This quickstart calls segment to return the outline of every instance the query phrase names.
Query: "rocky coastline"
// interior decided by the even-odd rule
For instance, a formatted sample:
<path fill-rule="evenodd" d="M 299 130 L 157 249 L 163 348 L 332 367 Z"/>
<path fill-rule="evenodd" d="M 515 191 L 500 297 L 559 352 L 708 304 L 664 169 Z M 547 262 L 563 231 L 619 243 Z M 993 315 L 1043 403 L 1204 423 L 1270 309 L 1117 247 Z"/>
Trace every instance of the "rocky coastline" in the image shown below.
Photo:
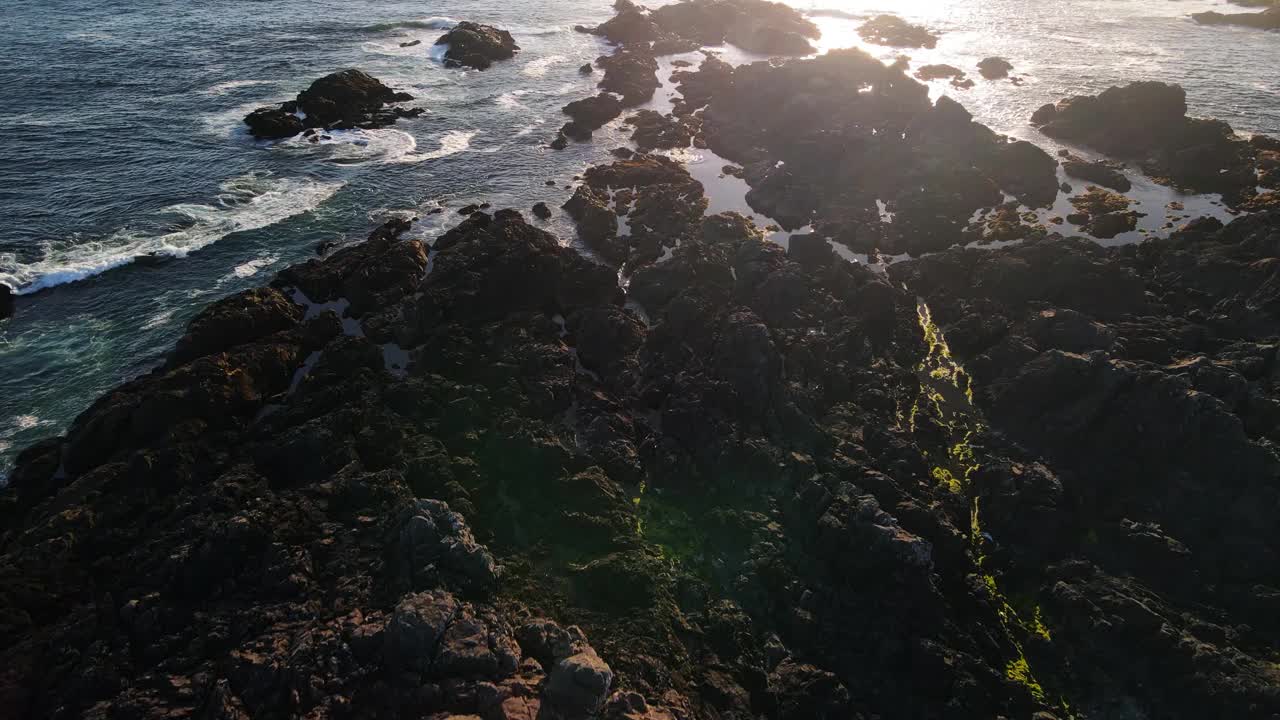
<path fill-rule="evenodd" d="M 1069 221 L 1100 237 L 1135 220 L 1117 164 L 1049 153 L 978 124 L 963 107 L 857 49 L 733 67 L 713 55 L 672 77 L 681 94 L 670 116 L 644 109 L 627 118 L 635 145 L 586 170 L 562 209 L 577 226 L 581 252 L 512 210 L 474 207 L 434 241 L 417 240 L 411 219 L 388 220 L 362 241 L 279 272 L 269 284 L 214 302 L 192 320 L 162 366 L 103 395 L 64 433 L 23 450 L 0 503 L 0 708 L 30 718 L 429 718 L 433 720 L 628 720 L 1205 717 L 1267 718 L 1280 714 L 1280 454 L 1280 209 L 1268 209 L 1280 145 L 1272 138 L 1237 139 L 1225 123 L 1188 117 L 1181 87 L 1145 82 L 1047 106 L 1033 120 L 1048 135 L 1129 163 L 1176 186 L 1217 192 L 1247 213 L 1226 225 L 1204 217 L 1140 244 L 1111 248 L 1031 227 L 1022 209 L 1050 208 L 1060 194 L 1058 171 L 1087 182 Z M 694 0 L 651 10 L 620 0 L 615 19 L 590 30 L 614 41 L 598 95 L 569 103 L 559 140 L 582 140 L 653 96 L 657 57 L 676 47 L 738 40 L 799 51 L 809 31 L 767 1 Z M 783 247 L 738 213 L 709 214 L 708 189 L 661 149 L 707 147 L 737 166 L 751 207 L 793 233 Z M 373 78 L 348 75 L 370 100 L 336 105 L 343 122 L 377 121 L 396 96 Z M 981 212 L 983 228 L 1018 241 L 1001 249 L 970 248 Z M 887 266 L 845 260 L 847 251 L 914 256 Z M 309 121 L 322 94 L 315 86 L 297 100 Z M 782 36 L 743 25 L 769 17 Z"/>

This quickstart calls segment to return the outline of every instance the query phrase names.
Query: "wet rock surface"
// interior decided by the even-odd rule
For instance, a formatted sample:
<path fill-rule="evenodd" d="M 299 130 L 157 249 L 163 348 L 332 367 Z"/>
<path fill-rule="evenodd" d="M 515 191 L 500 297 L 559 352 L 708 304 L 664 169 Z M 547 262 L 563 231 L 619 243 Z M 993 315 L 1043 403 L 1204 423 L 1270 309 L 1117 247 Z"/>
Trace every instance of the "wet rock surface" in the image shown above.
<path fill-rule="evenodd" d="M 1047 207 L 1059 193 L 1055 159 L 976 124 L 962 107 L 864 54 L 848 50 L 813 59 L 731 67 L 714 56 L 676 78 L 683 97 L 671 115 L 636 114 L 637 144 L 705 144 L 739 166 L 753 207 L 797 232 L 783 249 L 734 212 L 707 216 L 707 191 L 674 159 L 619 147 L 614 163 L 588 168 L 565 206 L 591 259 L 511 211 L 475 205 L 429 245 L 395 219 L 355 244 L 280 272 L 269 286 L 222 299 L 197 315 L 163 366 L 102 396 L 63 435 L 23 450 L 0 500 L 0 703 L 19 718 L 214 717 L 573 719 L 1264 717 L 1280 714 L 1277 486 L 1280 213 L 1263 211 L 1227 224 L 1204 218 L 1142 245 L 1108 249 L 1078 238 L 1024 233 L 1026 207 Z M 598 62 L 624 105 L 653 92 L 661 14 L 619 0 L 613 33 L 658 29 Z M 1136 218 L 1125 197 L 1090 186 L 1074 199 L 1080 225 L 1100 233 Z M 878 271 L 842 259 L 832 246 L 929 254 Z M 988 227 L 1022 242 L 996 250 L 967 250 L 970 216 L 982 209 Z M 1254 157 L 1277 150 L 1266 137 L 1247 143 Z M 668 5 L 695 14 L 718 3 Z"/>
<path fill-rule="evenodd" d="M 872 18 L 858 28 L 859 35 L 868 42 L 886 46 L 916 48 L 935 48 L 939 36 L 924 27 L 912 24 L 895 15 L 883 14 Z"/>
<path fill-rule="evenodd" d="M 520 49 L 509 32 L 492 26 L 466 21 L 459 23 L 438 39 L 435 44 L 449 46 L 444 56 L 446 66 L 455 67 L 469 67 L 480 70 L 486 70 L 495 62 L 512 58 Z"/>
<path fill-rule="evenodd" d="M 1044 594 L 1044 612 L 1063 624 L 1051 637 L 1076 668 L 1093 667 L 1077 677 L 1098 700 L 1081 708 L 1092 716 L 1112 705 L 1102 697 L 1139 697 L 1150 713 L 1182 717 L 1225 711 L 1261 718 L 1274 711 L 1278 689 L 1265 660 L 1277 626 L 1256 614 L 1275 593 L 1257 562 L 1270 562 L 1280 537 L 1254 506 L 1272 502 L 1276 494 L 1275 390 L 1269 376 L 1278 324 L 1271 307 L 1275 284 L 1268 258 L 1280 239 L 1280 214 L 1264 213 L 1230 223 L 1200 223 L 1143 245 L 1106 249 L 1078 240 L 1050 239 L 999 252 L 952 251 L 891 268 L 893 278 L 922 289 L 941 331 L 967 341 L 951 346 L 971 374 L 976 404 L 999 431 L 1041 464 L 976 469 L 988 530 L 1004 546 L 1011 572 L 1035 576 Z M 1194 682 L 1168 683 L 1171 666 L 1196 674 Z M 1157 646 L 1163 661 L 1148 661 Z"/>
<path fill-rule="evenodd" d="M 709 58 L 696 73 L 684 73 L 678 79 L 687 101 L 683 114 L 700 110 L 703 141 L 718 154 L 741 165 L 751 190 L 746 198 L 752 208 L 791 230 L 813 224 L 815 230 L 862 253 L 877 249 L 891 253 L 931 251 L 965 241 L 965 228 L 976 210 L 1000 205 L 1004 191 L 1030 207 L 1048 207 L 1057 195 L 1056 162 L 1036 146 L 1001 136 L 974 121 L 961 105 L 945 97 L 932 104 L 925 86 L 906 76 L 900 67 L 887 67 L 859 50 L 840 50 L 812 59 L 727 68 Z"/>
<path fill-rule="evenodd" d="M 954 250 L 891 266 L 891 278 L 840 259 L 818 235 L 794 236 L 788 253 L 736 214 L 705 216 L 699 186 L 669 159 L 635 154 L 587 172 L 582 186 L 611 218 L 628 218 L 628 261 L 647 236 L 670 240 L 668 257 L 636 266 L 624 297 L 615 271 L 586 259 L 510 210 L 471 213 L 426 249 L 398 220 L 358 244 L 282 272 L 271 287 L 231 297 L 200 314 L 167 366 L 115 390 L 85 412 L 68 434 L 24 451 L 0 504 L 5 706 L 29 717 L 184 715 L 351 717 L 773 718 L 978 716 L 1063 717 L 1067 705 L 1094 715 L 1119 698 L 1151 716 L 1192 717 L 1220 710 L 1248 718 L 1277 711 L 1273 560 L 1280 539 L 1272 521 L 1280 418 L 1270 367 L 1276 362 L 1275 267 L 1280 215 L 1255 215 L 1224 227 L 1201 223 L 1170 240 L 1110 251 L 1078 240 L 1041 240 L 993 252 Z M 387 370 L 381 347 L 393 343 L 412 359 L 401 373 Z"/>
<path fill-rule="evenodd" d="M 783 4 L 760 0 L 683 0 L 648 11 L 633 4 L 615 7 L 617 15 L 591 31 L 619 45 L 651 51 L 658 55 L 691 52 L 705 45 L 719 45 L 728 42 L 748 51 L 768 55 L 806 55 L 815 51 L 809 40 L 819 37 L 819 29 L 797 11 Z"/>
<path fill-rule="evenodd" d="M 315 81 L 294 100 L 275 107 L 258 108 L 243 119 L 254 136 L 261 139 L 281 139 L 298 135 L 309 129 L 345 129 L 358 128 L 371 129 L 389 126 L 399 119 L 416 117 L 425 111 L 421 108 L 388 107 L 392 104 L 412 100 L 411 95 L 393 90 L 380 81 L 357 69 L 349 69 L 326 76 Z"/>
<path fill-rule="evenodd" d="M 1240 13 L 1220 13 L 1212 11 L 1191 14 L 1192 18 L 1198 23 L 1208 25 L 1233 25 L 1273 31 L 1280 30 L 1280 7 L 1271 7 L 1260 12 Z"/>
<path fill-rule="evenodd" d="M 1136 162 L 1148 176 L 1187 191 L 1221 193 L 1229 203 L 1239 204 L 1256 195 L 1257 180 L 1256 151 L 1250 143 L 1236 136 L 1229 125 L 1224 121 L 1187 117 L 1186 93 L 1180 86 L 1146 80 L 1108 89 L 1096 96 L 1076 96 L 1039 108 L 1030 121 L 1048 136 L 1060 140 L 1082 144 L 1117 158 Z"/>

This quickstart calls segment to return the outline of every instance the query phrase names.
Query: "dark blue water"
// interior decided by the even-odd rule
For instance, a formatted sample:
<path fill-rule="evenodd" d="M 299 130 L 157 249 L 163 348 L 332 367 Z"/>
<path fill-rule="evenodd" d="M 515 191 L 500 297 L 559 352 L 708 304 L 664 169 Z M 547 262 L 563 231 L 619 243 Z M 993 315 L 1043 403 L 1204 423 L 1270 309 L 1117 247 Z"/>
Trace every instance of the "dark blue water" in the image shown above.
<path fill-rule="evenodd" d="M 593 92 L 595 78 L 579 76 L 578 67 L 608 50 L 598 39 L 570 30 L 609 17 L 611 0 L 424 3 L 315 0 L 223 0 L 219 2 L 56 0 L 20 2 L 0 2 L 0 219 L 0 282 L 38 292 L 20 298 L 16 318 L 0 322 L 0 477 L 24 444 L 62 430 L 95 396 L 156 364 L 195 311 L 214 299 L 267 281 L 274 271 L 309 256 L 321 241 L 355 242 L 390 214 L 417 215 L 442 204 L 455 208 L 474 200 L 526 209 L 541 199 L 554 207 L 567 197 L 566 182 L 617 144 L 621 133 L 607 130 L 598 141 L 557 153 L 544 147 L 562 122 L 561 105 Z M 984 85 L 956 97 L 995 129 L 1025 135 L 1028 110 L 1066 92 L 1093 92 L 1125 79 L 1161 79 L 1186 84 L 1194 112 L 1223 117 L 1245 131 L 1280 132 L 1277 35 L 1194 26 L 1185 14 L 1220 5 L 1218 1 L 1078 0 L 1074 2 L 902 0 L 792 0 L 801 9 L 838 8 L 855 14 L 893 10 L 946 31 L 937 51 L 915 51 L 915 63 L 943 61 L 967 65 L 988 54 L 1005 54 L 1027 78 L 1026 86 Z M 254 107 L 288 99 L 318 76 L 356 66 L 413 95 L 429 114 L 384 131 L 337 133 L 333 144 L 256 143 L 244 133 L 239 119 Z M 451 18 L 482 21 L 511 29 L 523 52 L 487 72 L 445 70 L 429 52 Z M 820 16 L 823 49 L 860 43 L 852 20 Z M 709 190 L 720 208 L 740 204 L 741 188 L 730 182 Z M 457 217 L 450 211 L 415 231 L 429 236 Z M 573 232 L 557 216 L 549 227 L 571 241 Z M 169 260 L 157 265 L 132 262 L 149 253 Z M 754 59 L 727 47 L 732 62 Z M 715 170 L 695 174 L 715 183 Z"/>

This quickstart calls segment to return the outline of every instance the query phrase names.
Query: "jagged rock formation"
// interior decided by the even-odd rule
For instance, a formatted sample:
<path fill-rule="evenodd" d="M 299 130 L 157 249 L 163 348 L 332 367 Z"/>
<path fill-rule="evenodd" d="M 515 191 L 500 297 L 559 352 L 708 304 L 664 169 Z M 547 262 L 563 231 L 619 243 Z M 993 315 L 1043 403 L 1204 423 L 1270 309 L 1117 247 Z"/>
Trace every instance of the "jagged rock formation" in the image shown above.
<path fill-rule="evenodd" d="M 487 70 L 495 62 L 512 58 L 520 49 L 509 32 L 492 26 L 466 21 L 459 23 L 438 39 L 434 45 L 448 45 L 444 56 L 446 67 L 470 67 L 480 70 Z"/>
<path fill-rule="evenodd" d="M 315 81 L 294 100 L 277 106 L 258 108 L 243 119 L 253 135 L 261 139 L 281 139 L 301 134 L 311 129 L 379 128 L 394 124 L 399 118 L 416 117 L 426 111 L 421 108 L 406 109 L 387 105 L 412 100 L 413 96 L 406 93 L 394 91 L 375 78 L 357 69 L 350 69 L 328 75 Z"/>

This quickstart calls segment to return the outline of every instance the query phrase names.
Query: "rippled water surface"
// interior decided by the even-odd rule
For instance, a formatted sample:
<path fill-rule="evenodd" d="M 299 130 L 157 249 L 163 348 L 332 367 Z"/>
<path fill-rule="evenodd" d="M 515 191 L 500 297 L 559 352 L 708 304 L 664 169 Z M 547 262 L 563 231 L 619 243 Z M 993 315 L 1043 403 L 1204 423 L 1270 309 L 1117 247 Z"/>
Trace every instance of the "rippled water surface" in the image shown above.
<path fill-rule="evenodd" d="M 541 199 L 556 206 L 566 198 L 565 183 L 621 139 L 616 129 L 559 154 L 543 147 L 563 121 L 559 107 L 591 92 L 595 79 L 578 75 L 578 67 L 608 50 L 597 38 L 572 32 L 572 24 L 596 24 L 612 14 L 608 2 L 478 1 L 448 3 L 290 0 L 217 2 L 48 0 L 0 4 L 0 189 L 0 282 L 24 288 L 15 319 L 0 322 L 0 475 L 25 443 L 59 431 L 99 393 L 154 366 L 191 316 L 208 301 L 267 280 L 277 269 L 310 256 L 321 241 L 355 241 L 384 217 L 481 200 L 524 208 Z M 1206 0 L 1078 0 L 1065 2 L 904 0 L 896 2 L 793 1 L 823 28 L 820 50 L 862 44 L 854 31 L 866 15 L 892 11 L 943 32 L 936 50 L 906 50 L 914 65 L 944 61 L 971 71 L 978 58 L 1002 54 L 1025 83 L 983 82 L 965 92 L 935 82 L 935 93 L 953 95 L 992 128 L 1054 146 L 1025 125 L 1033 108 L 1066 94 L 1092 92 L 1134 79 L 1159 79 L 1184 84 L 1194 113 L 1227 119 L 1240 131 L 1280 134 L 1280 35 L 1193 24 L 1186 15 L 1223 4 Z M 414 96 L 427 115 L 386 130 L 333 133 L 332 142 L 256 143 L 244 133 L 239 118 L 255 107 L 289 98 L 318 76 L 357 66 Z M 504 26 L 513 32 L 523 52 L 487 72 L 445 70 L 431 55 L 431 45 L 451 20 L 470 19 Z M 447 212 L 415 231 L 429 236 L 457 216 Z M 1162 204 L 1168 191 L 1138 183 L 1149 204 Z M 550 228 L 571 240 L 573 232 L 557 218 Z M 870 46 L 875 55 L 891 59 L 900 51 Z M 734 63 L 757 59 L 726 47 Z"/>

